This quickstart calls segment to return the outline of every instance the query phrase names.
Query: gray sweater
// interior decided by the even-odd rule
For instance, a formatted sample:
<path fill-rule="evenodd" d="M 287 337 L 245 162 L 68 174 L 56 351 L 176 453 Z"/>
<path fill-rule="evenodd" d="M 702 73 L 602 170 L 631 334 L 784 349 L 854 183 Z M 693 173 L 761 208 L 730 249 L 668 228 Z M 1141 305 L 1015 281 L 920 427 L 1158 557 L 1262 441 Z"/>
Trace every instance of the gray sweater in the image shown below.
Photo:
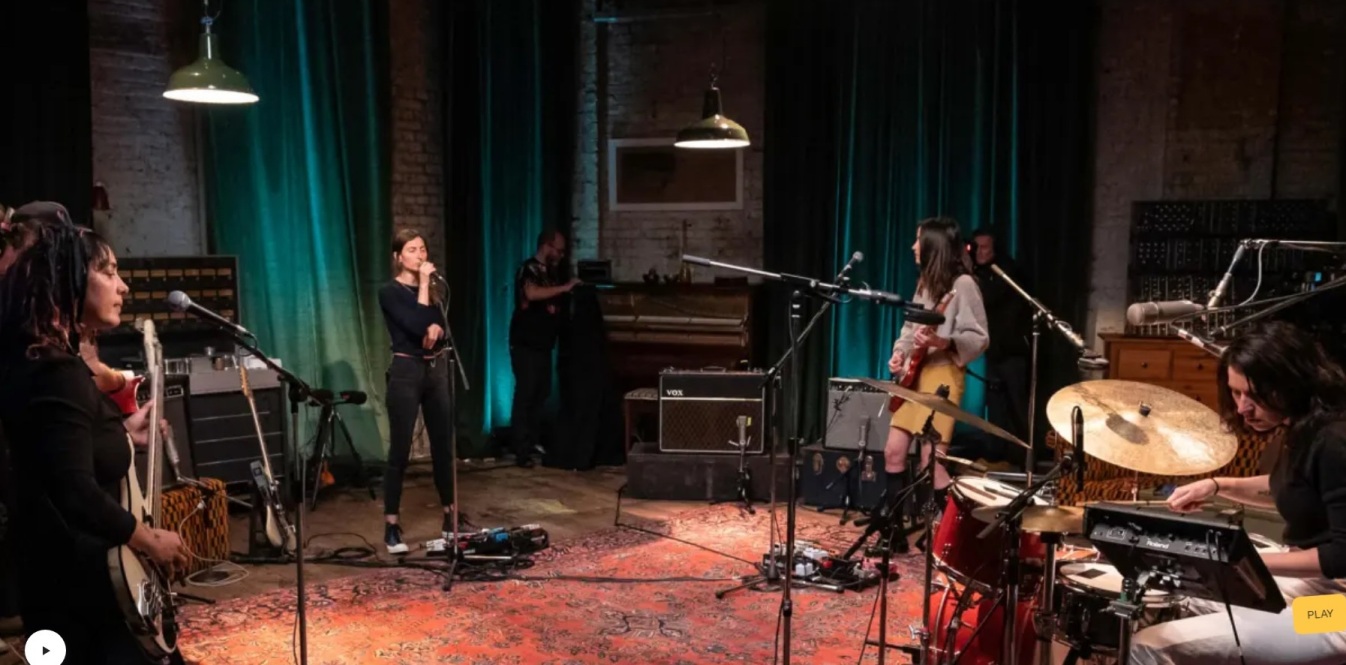
<path fill-rule="evenodd" d="M 936 332 L 939 337 L 951 340 L 952 344 L 945 350 L 928 350 L 922 367 L 952 364 L 965 367 L 981 356 L 989 345 L 988 325 L 981 293 L 974 277 L 967 275 L 957 277 L 953 286 L 954 294 L 945 311 L 945 322 L 937 327 Z M 903 326 L 893 348 L 894 352 L 900 352 L 909 357 L 912 351 L 914 335 L 919 326 L 907 320 Z M 910 301 L 932 310 L 937 303 L 923 291 L 919 291 Z"/>

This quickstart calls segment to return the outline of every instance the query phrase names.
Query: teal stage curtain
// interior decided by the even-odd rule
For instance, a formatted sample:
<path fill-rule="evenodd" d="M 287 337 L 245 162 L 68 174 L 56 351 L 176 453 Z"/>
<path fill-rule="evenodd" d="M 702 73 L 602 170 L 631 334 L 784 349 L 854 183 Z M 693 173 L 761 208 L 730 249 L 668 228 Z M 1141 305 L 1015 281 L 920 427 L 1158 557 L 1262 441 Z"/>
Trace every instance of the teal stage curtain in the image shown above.
<path fill-rule="evenodd" d="M 508 329 L 513 307 L 513 276 L 520 263 L 536 252 L 536 237 L 545 227 L 567 232 L 570 225 L 577 66 L 578 3 L 573 0 L 465 0 L 444 11 L 447 49 L 445 69 L 446 109 L 446 237 L 449 281 L 454 295 L 451 322 L 473 389 L 460 395 L 460 449 L 467 453 L 484 449 L 475 435 L 494 431 L 509 423 L 514 384 L 508 345 Z"/>
<path fill-rule="evenodd" d="M 767 268 L 830 279 L 856 249 L 866 254 L 852 277 L 875 288 L 912 296 L 918 272 L 910 249 L 919 220 L 936 215 L 955 216 L 966 235 L 979 226 L 993 229 L 1002 239 L 1002 251 L 1018 259 L 1027 281 L 1045 290 L 1034 294 L 1068 320 L 1083 322 L 1089 248 L 1088 215 L 1090 151 L 1092 2 L 1057 4 L 980 0 L 923 0 L 907 2 L 781 0 L 768 5 L 765 219 Z M 857 301 L 834 308 L 830 324 L 809 341 L 803 374 L 802 432 L 810 440 L 820 435 L 827 376 L 887 377 L 886 363 L 902 321 L 900 310 Z M 785 288 L 773 289 L 771 354 L 776 355 L 788 345 L 784 316 Z M 970 375 L 962 406 L 972 412 L 982 410 L 984 386 Z M 1044 376 L 1044 387 L 1070 379 Z M 980 375 L 984 361 L 970 368 Z"/>
<path fill-rule="evenodd" d="M 385 460 L 384 372 L 390 356 L 376 294 L 379 285 L 390 277 L 390 220 L 386 3 L 354 0 L 231 0 L 216 25 L 226 62 L 246 74 L 261 100 L 252 106 L 210 108 L 204 111 L 208 212 L 212 253 L 238 256 L 243 323 L 259 337 L 261 348 L 314 387 L 367 391 L 371 398 L 364 406 L 340 408 L 359 454 L 366 459 Z M 317 410 L 304 406 L 297 441 L 308 442 L 315 430 Z M 344 441 L 338 439 L 337 453 L 345 453 Z"/>

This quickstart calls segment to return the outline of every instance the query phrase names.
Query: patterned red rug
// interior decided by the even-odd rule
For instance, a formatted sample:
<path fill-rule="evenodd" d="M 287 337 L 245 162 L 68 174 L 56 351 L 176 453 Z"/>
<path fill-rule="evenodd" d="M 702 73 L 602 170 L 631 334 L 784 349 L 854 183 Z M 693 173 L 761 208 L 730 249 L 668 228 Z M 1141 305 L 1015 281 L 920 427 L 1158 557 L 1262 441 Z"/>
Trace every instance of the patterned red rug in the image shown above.
<path fill-rule="evenodd" d="M 535 567 L 518 572 L 522 580 L 477 582 L 457 581 L 451 593 L 444 593 L 434 572 L 387 568 L 308 588 L 309 662 L 318 665 L 365 663 L 538 663 L 559 664 L 600 663 L 772 663 L 781 593 L 744 590 L 717 601 L 713 592 L 732 585 L 735 577 L 753 572 L 749 564 L 693 546 L 622 527 L 569 543 L 560 543 L 537 555 Z M 296 596 L 291 590 L 184 609 L 182 645 L 188 660 L 211 665 L 291 663 Z M 802 663 L 856 663 L 875 606 L 876 586 L 862 592 L 800 589 L 793 592 L 792 659 Z M 768 518 L 764 510 L 751 517 L 728 505 L 697 510 L 662 524 L 641 526 L 747 560 L 760 559 L 768 544 Z M 911 556 L 895 560 L 901 580 L 891 586 L 889 640 L 903 642 L 921 609 L 921 557 Z M 810 515 L 800 520 L 799 539 L 816 543 L 839 556 L 860 532 Z M 900 652 L 889 651 L 889 662 L 907 662 Z M 876 650 L 870 646 L 865 661 L 876 660 Z M 779 513 L 779 528 L 784 531 L 784 512 Z"/>

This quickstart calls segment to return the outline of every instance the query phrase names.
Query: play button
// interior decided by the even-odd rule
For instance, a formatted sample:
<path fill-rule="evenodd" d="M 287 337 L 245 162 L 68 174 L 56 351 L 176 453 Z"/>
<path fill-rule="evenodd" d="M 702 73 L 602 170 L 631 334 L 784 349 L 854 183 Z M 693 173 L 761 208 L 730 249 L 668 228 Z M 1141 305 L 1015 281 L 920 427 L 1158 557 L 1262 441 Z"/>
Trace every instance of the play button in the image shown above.
<path fill-rule="evenodd" d="M 31 665 L 60 665 L 66 658 L 66 645 L 58 633 L 48 630 L 39 630 L 31 635 L 26 642 L 24 652 L 25 657 Z"/>

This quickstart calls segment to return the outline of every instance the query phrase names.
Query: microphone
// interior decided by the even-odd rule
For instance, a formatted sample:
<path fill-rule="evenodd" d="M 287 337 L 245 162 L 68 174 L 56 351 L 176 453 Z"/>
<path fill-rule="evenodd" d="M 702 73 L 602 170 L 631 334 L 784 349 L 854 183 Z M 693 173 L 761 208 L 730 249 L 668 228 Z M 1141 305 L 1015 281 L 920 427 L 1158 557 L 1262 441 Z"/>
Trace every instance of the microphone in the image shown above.
<path fill-rule="evenodd" d="M 172 291 L 165 300 L 172 310 L 178 312 L 186 312 L 198 317 L 208 320 L 239 335 L 251 337 L 252 335 L 246 328 L 225 318 L 218 314 L 193 302 L 189 296 L 181 291 Z"/>
<path fill-rule="evenodd" d="M 1174 301 L 1158 301 L 1135 303 L 1128 307 L 1126 317 L 1129 324 L 1138 326 L 1159 323 L 1166 323 L 1178 317 L 1205 311 L 1209 307 L 1187 300 L 1176 300 Z"/>
<path fill-rule="evenodd" d="M 862 450 L 866 448 L 869 435 L 870 424 L 870 420 L 863 420 L 860 425 L 860 435 L 857 447 L 857 449 Z"/>
<path fill-rule="evenodd" d="M 1105 369 L 1110 365 L 1107 359 L 1093 351 L 1088 351 L 1077 360 L 1077 367 L 1086 370 L 1100 370 Z"/>
<path fill-rule="evenodd" d="M 1217 357 L 1222 357 L 1227 347 L 1217 345 L 1198 336 L 1182 328 L 1174 327 L 1173 329 L 1177 336 L 1195 345 Z"/>
<path fill-rule="evenodd" d="M 1079 406 L 1075 406 L 1072 411 L 1072 429 L 1077 487 L 1082 489 L 1084 485 L 1085 469 L 1085 458 L 1083 432 L 1084 428 L 1082 410 Z"/>
<path fill-rule="evenodd" d="M 840 282 L 844 281 L 849 273 L 856 264 L 863 261 L 864 256 L 862 252 L 859 251 L 855 251 L 838 275 L 836 280 Z"/>
<path fill-rule="evenodd" d="M 1219 302 L 1224 295 L 1233 276 L 1233 271 L 1242 258 L 1250 242 L 1246 241 L 1241 241 L 1238 246 L 1227 270 L 1222 277 L 1216 288 L 1211 294 L 1206 306 L 1207 309 L 1213 309 L 1218 307 Z"/>
<path fill-rule="evenodd" d="M 906 320 L 919 325 L 940 325 L 944 323 L 946 319 L 944 314 L 931 310 L 926 309 L 918 305 L 912 304 L 908 304 L 903 308 L 904 316 Z"/>

